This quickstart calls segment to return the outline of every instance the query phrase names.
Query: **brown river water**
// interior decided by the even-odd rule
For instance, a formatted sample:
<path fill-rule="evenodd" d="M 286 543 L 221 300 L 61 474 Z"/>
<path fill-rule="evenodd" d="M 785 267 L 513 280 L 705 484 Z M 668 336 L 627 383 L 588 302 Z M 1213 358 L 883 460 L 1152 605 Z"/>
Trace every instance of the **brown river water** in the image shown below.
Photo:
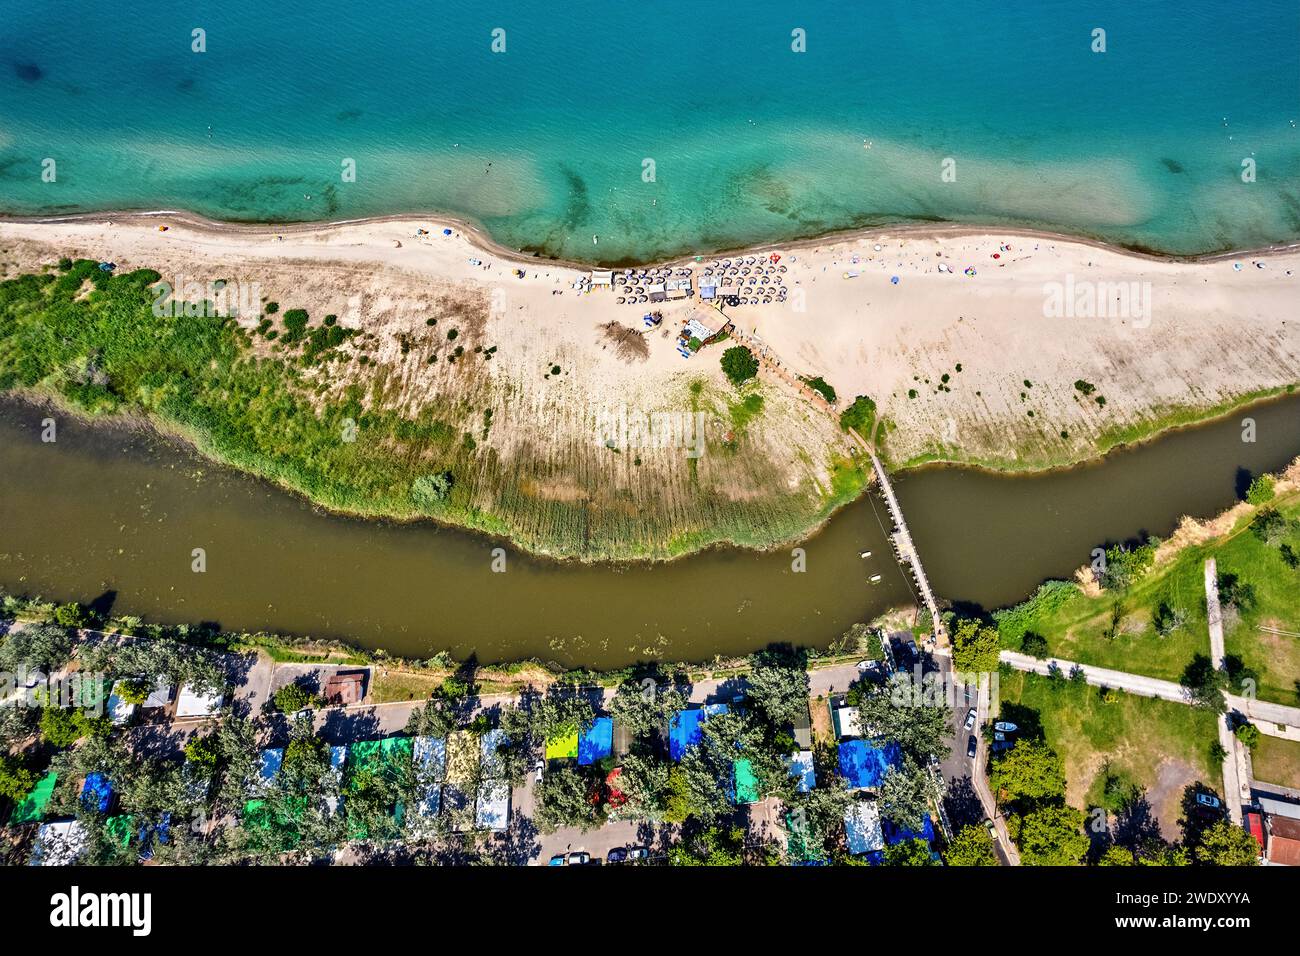
<path fill-rule="evenodd" d="M 210 621 L 232 630 L 263 630 L 336 639 L 419 659 L 443 650 L 485 662 L 531 659 L 609 669 L 647 658 L 694 661 L 747 652 L 777 640 L 825 647 L 854 623 L 913 600 L 908 579 L 894 561 L 882 523 L 889 524 L 883 503 L 873 494 L 844 509 L 802 545 L 807 570 L 795 572 L 791 548 L 762 553 L 721 547 L 665 564 L 576 564 L 533 558 L 489 538 L 428 523 L 402 524 L 329 515 L 294 494 L 204 460 L 188 447 L 145 430 L 91 424 L 5 398 L 0 401 L 0 589 L 52 599 L 111 602 L 113 611 L 171 623 Z M 992 608 L 1018 602 L 1047 578 L 1068 577 L 1102 543 L 1170 532 L 1182 514 L 1209 516 L 1232 504 L 1253 474 L 1282 467 L 1300 452 L 1300 395 L 1122 450 L 1085 467 L 1014 478 L 958 468 L 928 468 L 896 476 L 897 492 L 935 590 L 941 597 Z M 58 419 L 57 442 L 41 442 L 41 419 Z M 1256 442 L 1242 442 L 1242 418 L 1256 420 Z M 493 548 L 505 547 L 505 572 L 493 572 Z M 191 570 L 195 548 L 205 550 L 206 571 Z"/>

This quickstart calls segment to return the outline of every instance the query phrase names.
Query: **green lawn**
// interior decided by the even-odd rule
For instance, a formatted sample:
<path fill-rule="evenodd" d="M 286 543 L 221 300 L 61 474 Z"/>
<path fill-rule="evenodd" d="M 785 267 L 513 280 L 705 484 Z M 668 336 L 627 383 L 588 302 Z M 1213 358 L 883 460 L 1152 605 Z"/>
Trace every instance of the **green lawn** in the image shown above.
<path fill-rule="evenodd" d="M 1252 770 L 1255 778 L 1262 781 L 1292 788 L 1300 789 L 1300 741 L 1288 740 L 1266 735 L 1261 735 L 1260 743 L 1252 754 Z"/>
<path fill-rule="evenodd" d="M 1055 687 L 1047 678 L 1004 669 L 1000 679 L 1001 718 L 1015 722 L 1025 736 L 1040 737 L 1063 758 L 1070 803 L 1081 808 L 1103 804 L 1107 772 L 1127 785 L 1135 785 L 1146 792 L 1160 818 L 1169 820 L 1186 785 L 1199 778 L 1217 791 L 1222 789 L 1220 769 L 1211 763 L 1208 749 L 1217 738 L 1216 720 L 1210 712 L 1173 702 L 1113 692 L 1114 700 L 1107 703 L 1100 688 L 1065 683 Z"/>
<path fill-rule="evenodd" d="M 1207 557 L 1215 556 L 1219 575 L 1234 574 L 1254 591 L 1255 603 L 1231 623 L 1225 637 L 1226 653 L 1238 656 L 1258 675 L 1258 697 L 1286 704 L 1297 704 L 1297 683 L 1300 679 L 1300 636 L 1264 632 L 1261 625 L 1300 635 L 1300 571 L 1287 567 L 1279 547 L 1285 542 L 1300 553 L 1300 495 L 1293 494 L 1274 503 L 1294 523 L 1284 538 L 1270 545 L 1259 539 L 1249 528 L 1249 519 L 1243 520 L 1227 535 L 1182 550 L 1175 558 L 1154 569 L 1124 593 L 1089 597 L 1070 582 L 1051 582 L 1026 603 L 997 615 L 1003 646 L 1020 651 L 1026 631 L 1045 637 L 1050 656 L 1177 681 L 1193 655 L 1210 653 L 1204 594 L 1203 564 Z M 1162 603 L 1183 612 L 1185 622 L 1166 637 L 1159 636 L 1151 621 Z"/>

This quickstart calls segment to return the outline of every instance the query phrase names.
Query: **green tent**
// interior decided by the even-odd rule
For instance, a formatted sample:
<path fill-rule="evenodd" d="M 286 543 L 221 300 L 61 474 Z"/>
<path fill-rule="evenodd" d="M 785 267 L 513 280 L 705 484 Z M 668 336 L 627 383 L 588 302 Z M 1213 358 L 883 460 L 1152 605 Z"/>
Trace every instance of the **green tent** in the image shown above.
<path fill-rule="evenodd" d="M 737 759 L 733 765 L 736 802 L 743 804 L 753 803 L 759 801 L 758 782 L 753 772 L 751 762 L 747 759 Z"/>
<path fill-rule="evenodd" d="M 57 781 L 57 773 L 50 772 L 38 782 L 30 793 L 16 804 L 10 818 L 10 825 L 39 821 L 43 818 L 45 809 L 51 798 Z"/>
<path fill-rule="evenodd" d="M 110 838 L 123 847 L 129 845 L 134 836 L 134 816 L 127 814 L 109 817 L 105 822 L 105 831 Z"/>

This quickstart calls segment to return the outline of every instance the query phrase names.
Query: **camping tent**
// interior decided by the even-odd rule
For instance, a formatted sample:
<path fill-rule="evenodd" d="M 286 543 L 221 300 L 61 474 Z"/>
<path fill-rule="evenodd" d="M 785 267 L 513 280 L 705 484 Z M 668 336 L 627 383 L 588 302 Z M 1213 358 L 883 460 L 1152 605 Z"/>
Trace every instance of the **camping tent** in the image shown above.
<path fill-rule="evenodd" d="M 847 842 L 850 854 L 857 855 L 881 850 L 884 845 L 879 811 L 874 802 L 856 801 L 850 806 L 844 817 Z"/>
<path fill-rule="evenodd" d="M 883 781 L 886 771 L 891 767 L 901 766 L 901 753 L 898 745 L 892 742 L 878 745 L 864 740 L 856 739 L 844 741 L 838 747 L 839 770 L 851 789 L 859 789 L 879 787 Z"/>
<path fill-rule="evenodd" d="M 698 744 L 702 738 L 702 725 L 707 718 L 719 714 L 726 713 L 728 709 L 726 704 L 716 704 L 681 711 L 674 715 L 669 725 L 669 742 L 670 756 L 673 761 L 680 761 L 688 749 Z"/>
<path fill-rule="evenodd" d="M 577 757 L 579 765 L 585 766 L 594 764 L 611 755 L 613 750 L 613 720 L 608 717 L 599 717 L 583 730 L 579 740 Z"/>

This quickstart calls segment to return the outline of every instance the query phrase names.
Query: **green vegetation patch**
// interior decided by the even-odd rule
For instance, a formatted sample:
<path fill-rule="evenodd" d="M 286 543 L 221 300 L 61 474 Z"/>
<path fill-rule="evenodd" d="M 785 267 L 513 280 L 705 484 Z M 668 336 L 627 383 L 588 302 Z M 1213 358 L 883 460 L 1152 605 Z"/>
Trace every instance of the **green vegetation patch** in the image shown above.
<path fill-rule="evenodd" d="M 1217 722 L 1214 713 L 1180 703 L 1132 695 L 1065 680 L 1058 681 L 1004 668 L 1000 678 L 1001 718 L 1017 724 L 1023 737 L 1042 739 L 1061 757 L 1075 806 L 1107 805 L 1107 779 L 1119 780 L 1127 790 L 1134 786 L 1150 794 L 1160 782 L 1162 764 L 1171 761 L 1215 790 L 1221 789 L 1220 768 L 1210 759 L 1210 745 L 1217 740 Z M 1183 785 L 1165 796 L 1181 799 Z"/>
<path fill-rule="evenodd" d="M 1262 734 L 1256 747 L 1251 754 L 1252 774 L 1258 780 L 1300 790 L 1300 741 L 1290 740 Z"/>

